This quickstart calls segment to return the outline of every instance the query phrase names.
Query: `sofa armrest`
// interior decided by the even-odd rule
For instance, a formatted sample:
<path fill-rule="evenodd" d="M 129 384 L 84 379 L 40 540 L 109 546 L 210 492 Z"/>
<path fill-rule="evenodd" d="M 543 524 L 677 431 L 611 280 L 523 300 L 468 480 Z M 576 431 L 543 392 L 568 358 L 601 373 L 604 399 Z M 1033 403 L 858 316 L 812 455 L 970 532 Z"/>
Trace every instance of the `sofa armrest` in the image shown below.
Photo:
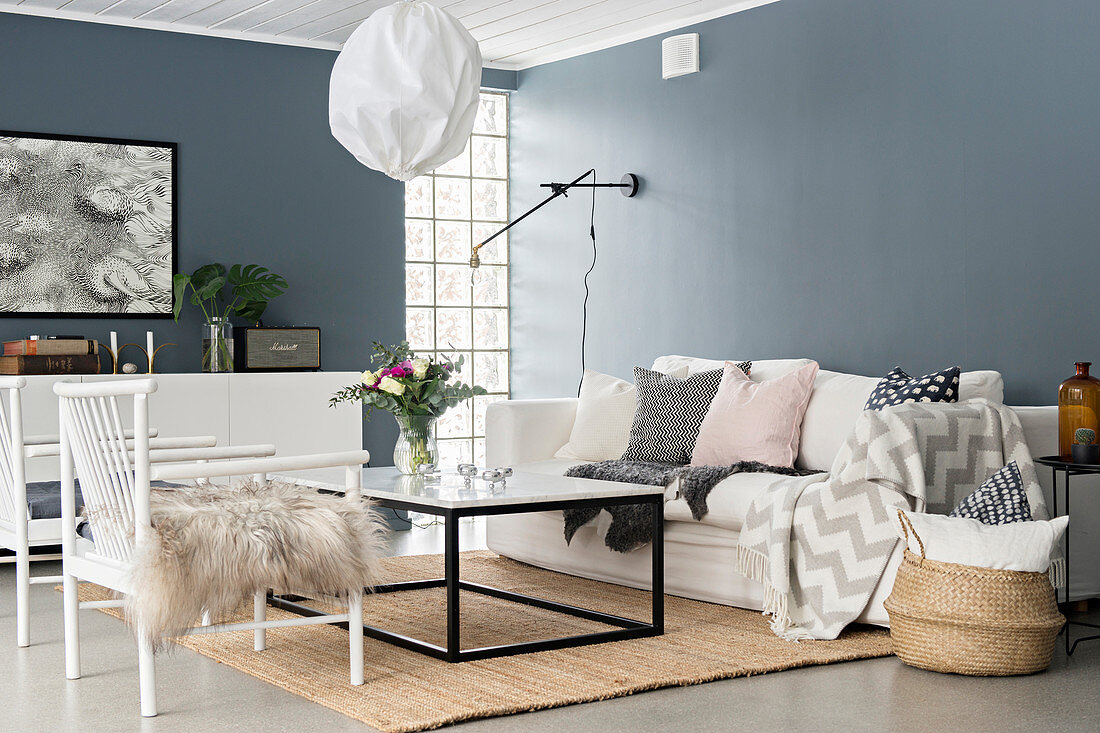
<path fill-rule="evenodd" d="M 496 402 L 489 405 L 486 414 L 486 462 L 492 466 L 508 466 L 553 458 L 555 452 L 568 442 L 575 418 L 578 400 L 574 398 L 514 400 Z"/>
<path fill-rule="evenodd" d="M 1021 423 L 1028 446 L 1033 458 L 1058 453 L 1058 406 L 1011 406 Z"/>
<path fill-rule="evenodd" d="M 1028 447 L 1033 459 L 1043 456 L 1058 454 L 1058 406 L 1010 406 L 1020 421 Z M 1038 478 L 1043 491 L 1048 510 L 1052 509 L 1053 491 L 1054 487 L 1051 471 L 1041 466 L 1036 466 Z"/>

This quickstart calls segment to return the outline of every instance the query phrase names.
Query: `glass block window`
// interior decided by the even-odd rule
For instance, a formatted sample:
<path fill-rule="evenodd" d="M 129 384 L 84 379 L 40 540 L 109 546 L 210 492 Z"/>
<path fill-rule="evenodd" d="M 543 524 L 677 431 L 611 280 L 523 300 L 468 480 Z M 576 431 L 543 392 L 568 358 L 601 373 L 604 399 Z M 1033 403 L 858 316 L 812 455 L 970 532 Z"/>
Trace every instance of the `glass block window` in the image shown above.
<path fill-rule="evenodd" d="M 504 234 L 480 250 L 481 267 L 472 271 L 468 264 L 472 247 L 503 227 L 508 219 L 508 95 L 482 91 L 473 133 L 462 155 L 428 175 L 407 182 L 405 194 L 406 238 L 406 337 L 413 349 L 424 354 L 465 355 L 461 379 L 485 387 L 489 393 L 450 410 L 438 422 L 437 431 L 442 463 L 451 466 L 462 461 L 484 465 L 485 410 L 490 403 L 509 397 L 509 342 L 508 237 Z"/>

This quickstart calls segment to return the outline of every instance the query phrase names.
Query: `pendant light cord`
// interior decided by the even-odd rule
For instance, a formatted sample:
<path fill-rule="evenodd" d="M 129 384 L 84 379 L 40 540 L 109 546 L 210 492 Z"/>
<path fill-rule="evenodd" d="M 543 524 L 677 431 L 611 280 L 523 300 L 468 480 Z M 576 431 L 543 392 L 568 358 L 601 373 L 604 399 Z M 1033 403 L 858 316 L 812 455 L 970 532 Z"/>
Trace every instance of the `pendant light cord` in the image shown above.
<path fill-rule="evenodd" d="M 585 369 L 587 322 L 587 308 L 590 295 L 589 278 L 597 263 L 597 256 L 596 235 L 594 225 L 594 217 L 596 198 L 596 188 L 592 187 L 589 233 L 592 247 L 592 256 L 590 266 L 586 272 L 583 279 L 585 293 L 582 308 L 581 366 L 582 372 L 577 392 L 579 397 Z M 594 185 L 598 179 L 594 168 L 591 172 Z"/>

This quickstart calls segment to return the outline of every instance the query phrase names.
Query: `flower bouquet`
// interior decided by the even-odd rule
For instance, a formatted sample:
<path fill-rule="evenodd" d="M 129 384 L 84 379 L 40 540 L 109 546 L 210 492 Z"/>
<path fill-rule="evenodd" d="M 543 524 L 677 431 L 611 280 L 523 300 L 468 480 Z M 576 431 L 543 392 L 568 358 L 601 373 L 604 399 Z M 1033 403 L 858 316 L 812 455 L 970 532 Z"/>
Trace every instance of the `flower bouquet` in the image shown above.
<path fill-rule="evenodd" d="M 464 362 L 462 355 L 456 359 L 415 357 L 406 341 L 391 347 L 375 341 L 371 365 L 376 369 L 363 372 L 360 383 L 342 388 L 330 400 L 330 407 L 347 402 L 360 402 L 366 407 L 365 418 L 369 419 L 376 409 L 392 413 L 398 422 L 400 432 L 394 453 L 394 464 L 404 474 L 414 474 L 420 464 L 438 464 L 438 449 L 434 434 L 434 422 L 449 409 L 470 398 L 488 393 L 484 388 L 463 383 L 454 379 L 454 375 Z"/>

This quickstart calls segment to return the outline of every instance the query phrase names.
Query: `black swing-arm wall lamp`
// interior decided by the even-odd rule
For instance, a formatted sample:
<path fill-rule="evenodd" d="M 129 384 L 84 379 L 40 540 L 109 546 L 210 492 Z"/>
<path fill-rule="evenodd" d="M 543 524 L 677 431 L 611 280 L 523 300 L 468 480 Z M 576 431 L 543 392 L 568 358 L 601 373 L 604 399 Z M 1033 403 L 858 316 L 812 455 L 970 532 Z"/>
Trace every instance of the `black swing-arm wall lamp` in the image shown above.
<path fill-rule="evenodd" d="M 625 197 L 633 197 L 637 194 L 639 187 L 639 180 L 636 174 L 629 173 L 625 174 L 619 183 L 581 183 L 582 180 L 595 173 L 595 169 L 590 169 L 569 183 L 544 183 L 539 187 L 552 189 L 551 195 L 493 234 L 480 243 L 473 247 L 469 263 L 471 268 L 476 268 L 480 266 L 479 250 L 484 246 L 498 237 L 529 216 L 560 196 L 567 196 L 568 189 L 577 188 L 619 188 Z"/>

